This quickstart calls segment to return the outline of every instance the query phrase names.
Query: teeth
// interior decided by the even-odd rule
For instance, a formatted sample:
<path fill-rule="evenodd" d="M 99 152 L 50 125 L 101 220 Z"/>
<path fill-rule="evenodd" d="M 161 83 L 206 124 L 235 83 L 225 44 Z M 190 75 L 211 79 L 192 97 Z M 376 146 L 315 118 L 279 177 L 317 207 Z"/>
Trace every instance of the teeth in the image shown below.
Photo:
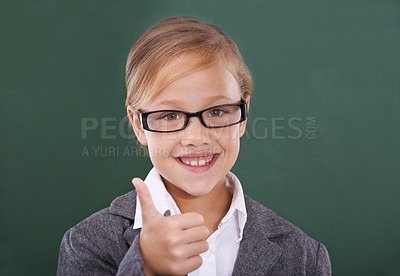
<path fill-rule="evenodd" d="M 208 165 L 211 161 L 213 158 L 213 156 L 211 156 L 205 159 L 199 159 L 189 160 L 185 158 L 180 158 L 180 159 L 184 164 L 196 167 L 197 166 L 201 166 Z"/>

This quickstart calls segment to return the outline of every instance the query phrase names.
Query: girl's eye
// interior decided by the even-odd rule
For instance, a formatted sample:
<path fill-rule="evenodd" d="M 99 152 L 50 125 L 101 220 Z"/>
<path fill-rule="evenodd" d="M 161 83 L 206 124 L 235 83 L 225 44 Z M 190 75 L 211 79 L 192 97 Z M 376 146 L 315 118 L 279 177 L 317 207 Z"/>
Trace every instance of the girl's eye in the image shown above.
<path fill-rule="evenodd" d="M 171 113 L 163 114 L 161 117 L 161 119 L 168 120 L 177 120 L 181 119 L 181 117 L 179 113 L 173 112 L 169 112 Z"/>
<path fill-rule="evenodd" d="M 212 117 L 219 117 L 225 115 L 226 111 L 222 109 L 216 108 L 215 109 L 211 109 L 208 113 L 209 116 Z"/>

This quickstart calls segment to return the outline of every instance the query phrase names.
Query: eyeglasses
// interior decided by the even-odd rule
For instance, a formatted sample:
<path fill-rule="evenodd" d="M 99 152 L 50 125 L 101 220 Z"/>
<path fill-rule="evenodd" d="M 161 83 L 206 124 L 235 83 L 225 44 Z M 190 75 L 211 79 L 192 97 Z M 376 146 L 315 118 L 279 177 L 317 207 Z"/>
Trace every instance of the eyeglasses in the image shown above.
<path fill-rule="evenodd" d="M 245 101 L 243 99 L 241 103 L 220 105 L 212 107 L 196 112 L 192 113 L 176 110 L 162 110 L 147 112 L 141 112 L 139 109 L 139 119 L 143 129 L 154 132 L 166 133 L 179 131 L 185 129 L 188 124 L 191 117 L 197 117 L 205 128 L 219 128 L 228 127 L 245 121 L 247 117 L 247 110 Z"/>

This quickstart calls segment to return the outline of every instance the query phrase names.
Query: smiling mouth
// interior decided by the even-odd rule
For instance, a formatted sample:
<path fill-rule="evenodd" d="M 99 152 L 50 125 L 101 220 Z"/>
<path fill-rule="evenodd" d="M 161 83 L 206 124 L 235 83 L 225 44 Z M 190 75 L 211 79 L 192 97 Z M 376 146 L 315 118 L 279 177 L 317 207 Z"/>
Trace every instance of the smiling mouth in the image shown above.
<path fill-rule="evenodd" d="M 178 157 L 177 159 L 182 163 L 189 166 L 196 167 L 208 166 L 214 159 L 216 155 L 207 155 L 209 156 L 193 157 Z"/>

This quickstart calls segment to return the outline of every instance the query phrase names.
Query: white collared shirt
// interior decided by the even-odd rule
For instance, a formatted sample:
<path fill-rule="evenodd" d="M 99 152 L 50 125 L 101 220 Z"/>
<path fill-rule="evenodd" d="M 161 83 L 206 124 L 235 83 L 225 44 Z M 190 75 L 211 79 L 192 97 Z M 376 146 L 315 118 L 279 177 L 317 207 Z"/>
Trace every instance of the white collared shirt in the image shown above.
<path fill-rule="evenodd" d="M 188 275 L 192 276 L 203 275 L 208 276 L 219 275 L 223 276 L 232 274 L 240 243 L 243 235 L 243 231 L 247 218 L 247 214 L 242 187 L 239 180 L 233 173 L 229 172 L 225 179 L 225 185 L 232 196 L 232 200 L 230 208 L 219 224 L 217 230 L 208 237 L 207 241 L 209 246 L 208 250 L 200 255 L 203 260 L 203 265 Z M 162 214 L 169 210 L 173 216 L 181 213 L 172 196 L 168 193 L 160 176 L 154 167 L 146 177 L 145 182 L 151 194 L 156 209 Z M 135 218 L 133 228 L 136 229 L 142 228 L 142 215 L 140 202 L 138 198 L 137 199 Z"/>

